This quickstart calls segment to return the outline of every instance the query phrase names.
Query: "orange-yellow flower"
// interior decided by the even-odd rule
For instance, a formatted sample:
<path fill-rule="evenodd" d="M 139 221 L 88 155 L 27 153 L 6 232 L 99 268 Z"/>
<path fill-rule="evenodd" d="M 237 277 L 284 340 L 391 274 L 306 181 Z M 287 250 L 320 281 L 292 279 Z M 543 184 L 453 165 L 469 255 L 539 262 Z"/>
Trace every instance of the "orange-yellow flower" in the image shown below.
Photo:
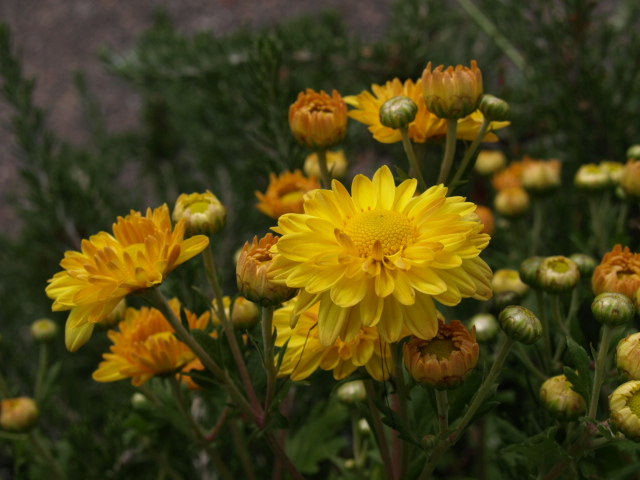
<path fill-rule="evenodd" d="M 402 140 L 401 132 L 397 129 L 393 129 L 385 126 L 380 122 L 380 109 L 385 102 L 397 96 L 406 96 L 412 99 L 418 106 L 418 111 L 415 120 L 408 125 L 409 135 L 412 141 L 418 143 L 424 143 L 430 140 L 441 140 L 445 138 L 447 131 L 446 120 L 437 117 L 427 109 L 423 96 L 422 79 L 415 82 L 408 80 L 403 83 L 397 78 L 382 85 L 372 84 L 372 93 L 364 91 L 357 95 L 345 97 L 345 102 L 356 108 L 349 111 L 349 116 L 354 119 L 369 126 L 371 132 L 376 140 L 382 143 L 396 143 Z M 484 118 L 478 110 L 458 121 L 457 138 L 471 141 L 476 138 Z M 490 142 L 498 141 L 498 137 L 490 131 L 508 126 L 511 122 L 490 122 L 489 131 L 483 141 Z"/>
<path fill-rule="evenodd" d="M 103 231 L 82 242 L 82 251 L 68 251 L 60 264 L 64 270 L 54 275 L 46 289 L 47 296 L 54 300 L 52 311 L 71 311 L 66 324 L 66 345 L 69 350 L 74 351 L 81 347 L 91 336 L 94 325 L 104 319 L 118 304 L 122 299 L 133 292 L 158 286 L 174 268 L 195 256 L 208 246 L 209 241 L 206 236 L 198 235 L 185 240 L 185 220 L 178 222 L 173 230 L 167 204 L 154 210 L 148 209 L 146 215 L 133 211 L 126 217 L 119 217 L 113 228 L 113 235 Z"/>
<path fill-rule="evenodd" d="M 277 176 L 273 173 L 270 174 L 270 183 L 265 194 L 257 191 L 254 193 L 260 201 L 256 206 L 261 211 L 272 218 L 277 219 L 282 215 L 286 213 L 303 213 L 304 196 L 307 192 L 321 187 L 316 177 L 307 178 L 298 170 L 292 173 L 287 171 Z"/>
<path fill-rule="evenodd" d="M 307 88 L 306 92 L 300 92 L 296 101 L 289 108 L 289 122 L 291 130 L 298 141 L 309 148 L 315 150 L 326 149 L 345 139 L 348 119 L 346 103 L 338 92 L 334 89 L 330 97 L 324 90 L 319 93 Z"/>
<path fill-rule="evenodd" d="M 493 175 L 491 182 L 493 186 L 496 190 L 503 190 L 508 188 L 523 187 L 522 182 L 523 162 L 517 161 L 512 161 L 506 169 L 504 169 Z"/>
<path fill-rule="evenodd" d="M 458 119 L 465 117 L 478 109 L 483 93 L 483 83 L 481 70 L 477 66 L 476 61 L 471 61 L 471 68 L 460 65 L 456 67 L 450 66 L 445 70 L 443 64 L 432 71 L 432 65 L 430 61 L 422 75 L 423 88 L 425 101 L 428 109 L 440 118 Z"/>
<path fill-rule="evenodd" d="M 286 351 L 279 372 L 279 376 L 290 376 L 293 381 L 303 380 L 320 368 L 328 371 L 332 370 L 336 381 L 347 377 L 362 365 L 375 380 L 382 381 L 387 379 L 394 366 L 390 345 L 380 339 L 377 328 L 362 326 L 350 343 L 338 339 L 331 345 L 326 347 L 319 341 L 318 320 L 319 304 L 315 304 L 301 315 L 295 327 L 290 328 L 290 318 L 293 312 L 296 300 L 294 299 L 275 311 L 273 321 L 278 334 L 275 346 L 282 347 L 288 342 Z M 410 332 L 404 331 L 405 337 Z"/>
<path fill-rule="evenodd" d="M 596 268 L 593 274 L 592 281 L 592 288 L 595 295 L 606 292 L 614 292 L 623 294 L 633 301 L 638 307 L 638 301 L 636 297 L 636 293 L 640 287 L 640 254 L 631 252 L 628 246 L 623 249 L 618 243 L 613 250 L 605 255 L 601 263 Z"/>
<path fill-rule="evenodd" d="M 477 205 L 475 213 L 478 217 L 480 222 L 483 226 L 483 229 L 481 233 L 484 233 L 489 235 L 493 235 L 495 231 L 495 221 L 493 211 L 488 206 Z"/>
<path fill-rule="evenodd" d="M 561 162 L 555 159 L 549 160 L 537 160 L 525 155 L 522 167 L 522 183 L 523 187 L 530 191 L 539 192 L 553 189 L 559 187 L 561 182 Z"/>
<path fill-rule="evenodd" d="M 141 386 L 154 376 L 175 373 L 197 358 L 188 346 L 177 339 L 175 331 L 159 310 L 144 307 L 139 310 L 132 308 L 127 309 L 124 321 L 119 324 L 119 331 L 111 330 L 107 333 L 114 345 L 110 349 L 111 353 L 103 353 L 104 360 L 93 374 L 94 381 L 109 382 L 130 378 L 134 386 Z M 210 311 L 198 316 L 186 309 L 182 309 L 191 329 L 205 329 L 210 319 Z M 172 298 L 169 303 L 176 316 L 180 318 L 180 301 Z"/>

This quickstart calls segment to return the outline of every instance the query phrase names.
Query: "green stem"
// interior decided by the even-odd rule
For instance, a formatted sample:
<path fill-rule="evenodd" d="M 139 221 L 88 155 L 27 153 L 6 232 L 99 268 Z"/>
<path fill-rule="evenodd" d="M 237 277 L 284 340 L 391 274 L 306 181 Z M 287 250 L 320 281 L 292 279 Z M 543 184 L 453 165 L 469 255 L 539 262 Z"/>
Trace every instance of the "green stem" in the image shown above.
<path fill-rule="evenodd" d="M 547 380 L 548 376 L 546 375 L 534 365 L 526 351 L 522 345 L 518 344 L 515 351 L 517 357 L 530 372 L 540 380 L 543 381 Z"/>
<path fill-rule="evenodd" d="M 365 478 L 365 464 L 366 456 L 363 451 L 363 445 L 362 436 L 358 425 L 360 417 L 357 408 L 351 405 L 349 409 L 350 413 L 353 443 L 352 449 L 356 468 L 359 478 Z"/>
<path fill-rule="evenodd" d="M 455 154 L 456 146 L 457 119 L 446 119 L 447 123 L 447 130 L 445 148 L 444 156 L 442 161 L 441 168 L 437 183 L 440 184 L 444 184 L 448 178 L 453 162 Z"/>
<path fill-rule="evenodd" d="M 445 435 L 448 429 L 448 420 L 449 404 L 446 390 L 436 390 L 435 392 L 438 415 L 440 435 Z"/>
<path fill-rule="evenodd" d="M 394 480 L 393 465 L 390 454 L 388 442 L 382 421 L 379 412 L 372 399 L 376 395 L 373 382 L 372 380 L 366 380 L 364 381 L 367 394 L 367 400 L 371 415 L 374 430 L 380 454 L 382 459 L 385 472 L 385 478 L 388 480 Z"/>
<path fill-rule="evenodd" d="M 394 355 L 395 379 L 396 396 L 398 403 L 398 407 L 400 418 L 405 427 L 409 427 L 409 414 L 407 397 L 405 383 L 403 357 L 403 351 L 402 342 L 397 342 L 391 347 Z M 398 438 L 399 434 L 398 432 L 396 438 L 398 440 L 397 444 L 398 450 L 395 454 L 394 460 L 397 466 L 396 470 L 397 474 L 396 479 L 404 479 L 407 470 L 409 457 L 407 451 L 409 444 Z"/>
<path fill-rule="evenodd" d="M 544 222 L 544 208 L 543 199 L 539 196 L 535 195 L 532 200 L 533 220 L 533 224 L 531 232 L 531 241 L 529 251 L 529 256 L 535 255 L 538 251 L 542 229 L 542 226 Z"/>
<path fill-rule="evenodd" d="M 236 338 L 232 320 L 227 316 L 224 304 L 223 293 L 218 277 L 213 254 L 210 243 L 210 247 L 203 251 L 203 256 L 208 280 L 214 294 L 216 305 L 216 314 L 220 318 L 224 331 L 241 378 L 252 406 L 256 412 L 261 412 L 261 406 L 250 378 L 246 364 Z"/>
<path fill-rule="evenodd" d="M 237 453 L 241 462 L 244 473 L 244 479 L 249 480 L 255 480 L 255 475 L 252 468 L 253 462 L 249 454 L 244 432 L 242 429 L 242 424 L 238 425 L 237 421 L 231 421 L 229 424 L 235 447 Z"/>
<path fill-rule="evenodd" d="M 275 337 L 273 329 L 273 318 L 275 307 L 262 307 L 262 331 L 264 347 L 265 363 L 265 367 L 267 371 L 267 391 L 264 409 L 265 415 L 267 417 L 275 392 L 277 377 L 276 367 L 274 353 Z"/>
<path fill-rule="evenodd" d="M 555 322 L 558 327 L 564 335 L 569 336 L 570 334 L 564 320 L 564 315 L 563 317 L 562 310 L 560 300 L 560 295 L 551 295 L 551 300 L 552 310 Z"/>
<path fill-rule="evenodd" d="M 603 203 L 603 199 L 602 195 L 597 195 L 591 194 L 588 198 L 591 220 L 592 231 L 597 243 L 598 254 L 602 256 L 607 252 L 608 248 L 607 238 L 606 237 L 607 233 L 605 230 L 603 222 L 602 211 L 600 207 L 600 203 Z"/>
<path fill-rule="evenodd" d="M 9 398 L 11 398 L 11 391 L 4 377 L 0 371 L 0 399 Z"/>
<path fill-rule="evenodd" d="M 331 187 L 332 177 L 328 169 L 326 149 L 322 149 L 316 151 L 319 166 L 321 174 L 323 187 L 326 189 L 330 189 Z"/>
<path fill-rule="evenodd" d="M 539 316 L 543 329 L 543 336 L 544 356 L 543 354 L 544 369 L 547 374 L 549 371 L 552 354 L 552 349 L 550 331 L 550 326 L 544 303 L 544 295 L 542 290 L 535 289 L 536 299 L 539 312 Z"/>
<path fill-rule="evenodd" d="M 592 419 L 596 418 L 601 386 L 604 378 L 603 375 L 607 358 L 608 351 L 613 329 L 609 326 L 605 324 L 602 328 L 602 336 L 596 362 L 593 386 L 588 413 L 588 417 Z"/>
<path fill-rule="evenodd" d="M 50 468 L 53 477 L 59 480 L 63 480 L 68 479 L 58 462 L 47 447 L 42 442 L 38 436 L 33 431 L 28 434 L 29 441 L 35 449 L 37 453 Z"/>
<path fill-rule="evenodd" d="M 427 185 L 425 181 L 418 163 L 416 157 L 409 135 L 408 127 L 400 127 L 399 130 L 402 136 L 402 140 L 404 149 L 409 161 L 411 169 L 411 173 L 417 178 L 419 185 L 421 191 L 427 190 Z"/>
<path fill-rule="evenodd" d="M 270 447 L 273 453 L 275 453 L 278 458 L 282 464 L 289 473 L 294 480 L 305 480 L 286 453 L 283 449 L 281 445 L 275 437 L 272 432 L 268 431 L 264 432 L 264 437 L 267 443 Z"/>
<path fill-rule="evenodd" d="M 225 406 L 216 423 L 216 424 L 209 434 L 205 437 L 208 442 L 212 442 L 216 440 L 216 439 L 220 434 L 222 430 L 231 411 L 230 406 Z"/>
<path fill-rule="evenodd" d="M 48 365 L 48 342 L 42 342 L 40 346 L 39 359 L 39 365 L 36 377 L 36 380 L 34 392 L 34 398 L 37 404 L 40 404 L 42 400 L 44 383 L 45 382 Z"/>
<path fill-rule="evenodd" d="M 458 169 L 457 169 L 451 184 L 451 189 L 449 193 L 450 195 L 456 187 L 462 176 L 467 169 L 478 147 L 485 137 L 488 129 L 491 122 L 485 118 L 482 123 L 478 134 L 470 146 L 466 151 L 462 161 Z"/>
<path fill-rule="evenodd" d="M 629 213 L 629 202 L 625 202 L 621 205 L 620 209 L 616 224 L 616 231 L 617 237 L 625 233 L 628 215 Z"/>
<path fill-rule="evenodd" d="M 504 362 L 515 341 L 510 338 L 506 338 L 500 348 L 495 360 L 489 373 L 483 382 L 462 419 L 458 425 L 454 433 L 440 440 L 436 446 L 429 460 L 425 465 L 417 480 L 424 480 L 429 479 L 436 467 L 439 460 L 446 451 L 457 442 L 460 437 L 480 406 L 484 401 L 500 372 Z"/>

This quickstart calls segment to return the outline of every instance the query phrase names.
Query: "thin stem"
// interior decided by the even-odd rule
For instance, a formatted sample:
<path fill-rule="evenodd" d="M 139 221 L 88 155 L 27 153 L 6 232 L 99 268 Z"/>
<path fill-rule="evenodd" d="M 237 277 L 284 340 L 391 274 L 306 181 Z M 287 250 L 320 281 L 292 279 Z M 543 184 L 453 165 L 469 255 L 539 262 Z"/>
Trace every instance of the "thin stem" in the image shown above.
<path fill-rule="evenodd" d="M 599 203 L 604 203 L 601 195 L 593 195 L 589 195 L 588 200 L 590 211 L 592 231 L 597 243 L 597 247 L 599 255 L 603 255 L 608 251 L 607 233 L 603 223 L 602 210 Z"/>
<path fill-rule="evenodd" d="M 385 478 L 388 480 L 394 480 L 393 465 L 390 454 L 388 442 L 382 421 L 379 412 L 372 399 L 375 395 L 374 385 L 372 380 L 365 380 L 364 382 L 367 393 L 367 400 L 371 415 L 374 430 L 379 449 L 380 455 L 382 459 L 385 472 Z"/>
<path fill-rule="evenodd" d="M 33 431 L 28 434 L 29 440 L 34 447 L 37 453 L 50 468 L 54 478 L 60 480 L 64 480 L 68 477 L 63 471 L 59 463 L 49 450 L 42 442 L 38 436 Z"/>
<path fill-rule="evenodd" d="M 437 183 L 440 184 L 444 184 L 448 178 L 453 162 L 455 154 L 456 144 L 457 123 L 457 119 L 447 119 L 447 129 L 445 149 L 444 156 L 442 161 L 441 168 Z"/>
<path fill-rule="evenodd" d="M 510 338 L 506 338 L 500 348 L 495 360 L 489 373 L 483 382 L 462 419 L 453 434 L 440 440 L 433 452 L 428 463 L 427 462 L 417 480 L 424 480 L 429 479 L 436 467 L 439 460 L 446 451 L 457 442 L 466 427 L 471 420 L 489 392 L 500 372 L 504 362 L 515 341 Z"/>
<path fill-rule="evenodd" d="M 209 247 L 203 251 L 203 256 L 208 280 L 213 291 L 217 307 L 216 314 L 220 319 L 224 329 L 226 337 L 243 383 L 250 401 L 254 410 L 257 412 L 261 411 L 261 406 L 250 378 L 246 364 L 236 338 L 232 321 L 226 313 L 223 297 L 223 292 L 218 277 L 213 254 L 210 243 Z"/>
<path fill-rule="evenodd" d="M 360 419 L 357 408 L 350 406 L 349 410 L 350 414 L 352 434 L 353 443 L 352 448 L 356 469 L 360 478 L 364 478 L 365 464 L 366 456 L 363 451 L 363 445 L 362 436 L 358 424 Z"/>
<path fill-rule="evenodd" d="M 531 232 L 531 241 L 529 251 L 529 256 L 532 256 L 536 254 L 538 250 L 542 230 L 542 226 L 544 222 L 544 207 L 543 198 L 537 195 L 533 197 L 532 205 L 533 215 L 533 224 Z"/>
<path fill-rule="evenodd" d="M 605 324 L 602 328 L 602 336 L 596 362 L 593 386 L 588 413 L 588 417 L 592 419 L 596 418 L 601 386 L 604 378 L 603 374 L 605 367 L 608 351 L 613 329 L 609 326 Z"/>
<path fill-rule="evenodd" d="M 331 187 L 332 177 L 328 169 L 326 149 L 321 149 L 316 151 L 319 166 L 321 174 L 323 187 L 326 189 L 330 189 Z"/>
<path fill-rule="evenodd" d="M 220 434 L 224 426 L 229 415 L 231 410 L 229 406 L 225 406 L 216 424 L 210 433 L 205 436 L 205 437 L 208 442 L 212 442 L 216 440 L 216 439 Z"/>
<path fill-rule="evenodd" d="M 543 359 L 545 372 L 548 373 L 550 368 L 550 364 L 552 355 L 552 350 L 549 321 L 547 316 L 544 301 L 544 295 L 543 290 L 535 289 L 536 299 L 539 312 L 539 316 L 543 329 L 543 340 L 544 352 Z"/>
<path fill-rule="evenodd" d="M 294 480 L 305 480 L 286 453 L 272 432 L 266 431 L 264 435 L 265 440 L 272 450 L 276 455 L 278 459 L 289 473 Z"/>
<path fill-rule="evenodd" d="M 486 135 L 490 122 L 490 121 L 485 118 L 482 123 L 478 134 L 470 146 L 466 151 L 462 161 L 458 169 L 457 169 L 451 184 L 451 189 L 449 193 L 450 195 L 456 187 L 462 176 L 467 169 L 469 164 L 474 156 L 475 152 Z"/>
<path fill-rule="evenodd" d="M 518 358 L 529 371 L 540 380 L 543 381 L 547 380 L 548 377 L 540 370 L 536 367 L 529 357 L 525 349 L 521 344 L 517 344 L 516 348 L 515 353 Z"/>
<path fill-rule="evenodd" d="M 626 227 L 629 211 L 629 203 L 625 202 L 621 205 L 620 209 L 616 224 L 616 231 L 617 237 L 625 233 Z"/>
<path fill-rule="evenodd" d="M 449 404 L 446 390 L 436 390 L 435 393 L 437 406 L 439 425 L 439 430 L 441 435 L 447 434 L 448 426 L 448 418 Z"/>
<path fill-rule="evenodd" d="M 244 478 L 247 480 L 255 480 L 255 475 L 252 468 L 253 462 L 248 451 L 244 432 L 242 429 L 242 425 L 238 425 L 237 421 L 231 421 L 229 424 L 235 447 L 235 449 L 238 454 L 244 473 Z"/>
<path fill-rule="evenodd" d="M 262 331 L 264 347 L 265 363 L 265 367 L 267 371 L 267 391 L 264 408 L 265 416 L 267 416 L 274 396 L 277 378 L 276 366 L 274 356 L 274 347 L 275 341 L 273 327 L 273 323 L 274 307 L 262 307 Z"/>
<path fill-rule="evenodd" d="M 422 174 L 420 167 L 417 161 L 415 153 L 409 136 L 409 131 L 407 126 L 399 128 L 399 130 L 402 136 L 402 140 L 404 149 L 409 161 L 411 169 L 411 173 L 417 178 L 420 188 L 423 191 L 427 189 L 427 185 Z"/>
<path fill-rule="evenodd" d="M 36 377 L 36 380 L 34 392 L 34 398 L 37 404 L 41 403 L 42 399 L 44 383 L 45 382 L 48 365 L 48 342 L 42 342 L 40 346 L 39 359 L 39 365 Z"/>
<path fill-rule="evenodd" d="M 0 371 L 0 399 L 9 398 L 11 397 L 11 391 L 4 377 Z"/>
<path fill-rule="evenodd" d="M 392 351 L 394 355 L 395 379 L 396 399 L 397 397 L 398 407 L 400 418 L 406 428 L 409 426 L 409 414 L 407 396 L 405 386 L 404 370 L 402 344 L 401 342 L 396 342 L 392 347 Z M 397 479 L 404 479 L 407 470 L 409 457 L 407 451 L 409 444 L 403 441 L 399 437 L 400 433 L 397 433 L 396 438 L 398 442 L 395 454 L 394 462 L 397 461 Z"/>
<path fill-rule="evenodd" d="M 552 310 L 555 322 L 558 327 L 565 335 L 569 336 L 570 334 L 564 321 L 564 317 L 562 311 L 560 300 L 560 295 L 551 295 L 551 300 Z"/>

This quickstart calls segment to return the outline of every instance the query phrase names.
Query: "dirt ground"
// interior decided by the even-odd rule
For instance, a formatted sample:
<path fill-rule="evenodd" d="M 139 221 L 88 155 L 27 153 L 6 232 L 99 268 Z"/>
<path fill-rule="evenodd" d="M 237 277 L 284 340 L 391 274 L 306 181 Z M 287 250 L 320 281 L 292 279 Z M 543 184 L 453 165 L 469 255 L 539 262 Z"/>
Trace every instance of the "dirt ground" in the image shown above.
<path fill-rule="evenodd" d="M 0 5 L 0 22 L 8 23 L 12 30 L 14 46 L 23 59 L 26 74 L 37 79 L 36 103 L 49 111 L 49 125 L 59 136 L 80 144 L 87 136 L 72 78 L 75 71 L 82 70 L 86 75 L 90 88 L 98 94 L 109 128 L 117 131 L 135 125 L 140 102 L 132 90 L 121 81 L 105 72 L 95 54 L 101 46 L 108 46 L 118 51 L 125 51 L 132 46 L 136 37 L 150 25 L 154 11 L 161 7 L 167 10 L 180 30 L 186 33 L 207 30 L 222 35 L 242 26 L 256 27 L 273 24 L 283 19 L 304 15 L 317 15 L 329 8 L 339 11 L 352 31 L 364 39 L 372 39 L 383 35 L 390 19 L 392 0 L 183 0 L 177 1 L 157 0 L 1 0 Z M 19 190 L 18 172 L 20 159 L 15 154 L 11 137 L 6 127 L 11 112 L 8 106 L 0 99 L 0 225 L 16 225 L 18 219 L 7 197 Z"/>

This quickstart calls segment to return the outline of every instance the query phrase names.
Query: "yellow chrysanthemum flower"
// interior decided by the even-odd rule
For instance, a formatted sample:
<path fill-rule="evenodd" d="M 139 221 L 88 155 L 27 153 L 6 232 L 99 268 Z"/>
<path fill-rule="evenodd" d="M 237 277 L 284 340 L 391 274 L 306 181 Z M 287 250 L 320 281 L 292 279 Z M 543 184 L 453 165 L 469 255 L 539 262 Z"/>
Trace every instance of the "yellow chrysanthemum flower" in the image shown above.
<path fill-rule="evenodd" d="M 64 270 L 55 274 L 46 290 L 48 297 L 55 300 L 52 307 L 53 311 L 71 310 L 66 325 L 66 345 L 69 350 L 74 351 L 81 347 L 91 336 L 94 325 L 104 319 L 118 304 L 125 297 L 133 292 L 154 287 L 162 283 L 168 273 L 206 248 L 209 242 L 206 236 L 198 235 L 185 240 L 185 220 L 180 220 L 172 231 L 169 209 L 166 204 L 154 210 L 148 209 L 146 215 L 133 211 L 125 218 L 119 217 L 113 228 L 113 235 L 103 231 L 82 242 L 82 251 L 68 251 L 60 264 Z"/>
<path fill-rule="evenodd" d="M 101 382 L 111 382 L 131 378 L 134 386 L 141 386 L 154 376 L 164 374 L 172 374 L 197 358 L 188 346 L 177 339 L 175 331 L 160 311 L 154 308 L 143 307 L 139 310 L 132 308 L 127 309 L 124 321 L 119 324 L 119 331 L 109 330 L 108 335 L 114 345 L 110 348 L 111 352 L 103 355 L 104 360 L 93 374 L 94 380 Z M 199 317 L 188 310 L 184 309 L 190 328 L 204 330 L 209 323 L 210 315 L 208 311 Z M 171 299 L 168 303 L 179 319 L 181 305 L 178 299 Z"/>
<path fill-rule="evenodd" d="M 397 96 L 406 96 L 412 99 L 418 106 L 418 111 L 415 120 L 409 124 L 409 135 L 412 141 L 418 143 L 424 143 L 431 139 L 438 138 L 442 139 L 446 136 L 447 130 L 446 120 L 437 117 L 427 109 L 423 96 L 422 79 L 415 82 L 408 80 L 403 83 L 397 78 L 382 85 L 372 84 L 372 93 L 365 91 L 357 95 L 344 97 L 346 103 L 356 108 L 356 110 L 350 110 L 348 115 L 352 118 L 367 125 L 376 140 L 382 143 L 394 143 L 402 141 L 401 132 L 397 129 L 386 127 L 380 122 L 380 109 L 385 102 Z M 478 110 L 458 121 L 457 138 L 467 140 L 475 140 L 484 118 Z M 499 139 L 492 131 L 508 126 L 511 122 L 490 122 L 489 131 L 483 141 L 494 142 Z"/>
<path fill-rule="evenodd" d="M 334 378 L 339 381 L 349 376 L 362 365 L 376 381 L 385 381 L 394 367 L 390 344 L 379 339 L 377 328 L 362 326 L 351 341 L 347 342 L 338 339 L 330 346 L 326 347 L 319 341 L 318 321 L 319 304 L 315 304 L 301 315 L 295 327 L 290 328 L 290 318 L 295 306 L 296 300 L 294 299 L 275 311 L 273 322 L 278 334 L 275 346 L 282 347 L 288 342 L 286 351 L 278 375 L 291 377 L 294 381 L 303 380 L 320 368 L 327 371 L 333 370 Z M 405 330 L 404 336 L 408 336 L 409 332 Z"/>
<path fill-rule="evenodd" d="M 256 207 L 265 214 L 275 219 L 286 213 L 303 213 L 303 197 L 307 192 L 322 187 L 315 176 L 308 178 L 304 176 L 300 170 L 296 170 L 292 173 L 287 170 L 278 176 L 273 173 L 270 174 L 270 183 L 267 190 L 264 194 L 258 191 L 254 192 L 259 201 Z"/>
<path fill-rule="evenodd" d="M 457 305 L 465 296 L 487 301 L 492 295 L 490 283 L 492 271 L 478 255 L 488 244 L 490 236 L 480 233 L 483 227 L 479 223 L 462 218 L 475 210 L 476 206 L 460 197 L 446 197 L 447 190 L 443 185 L 433 186 L 415 198 L 417 181 L 410 178 L 397 187 L 389 167 L 384 166 L 375 173 L 372 181 L 363 175 L 354 177 L 351 196 L 341 183 L 334 179 L 331 190 L 318 189 L 308 194 L 304 205 L 306 214 L 290 214 L 280 217 L 276 231 L 283 235 L 272 250 L 278 253 L 270 269 L 270 274 L 290 287 L 301 289 L 292 319 L 319 301 L 319 338 L 323 345 L 331 346 L 339 336 L 345 342 L 352 342 L 363 325 L 369 327 L 377 326 L 382 339 L 387 342 L 398 341 L 405 324 L 414 335 L 428 340 L 436 334 L 438 325 L 433 298 L 446 305 Z"/>

